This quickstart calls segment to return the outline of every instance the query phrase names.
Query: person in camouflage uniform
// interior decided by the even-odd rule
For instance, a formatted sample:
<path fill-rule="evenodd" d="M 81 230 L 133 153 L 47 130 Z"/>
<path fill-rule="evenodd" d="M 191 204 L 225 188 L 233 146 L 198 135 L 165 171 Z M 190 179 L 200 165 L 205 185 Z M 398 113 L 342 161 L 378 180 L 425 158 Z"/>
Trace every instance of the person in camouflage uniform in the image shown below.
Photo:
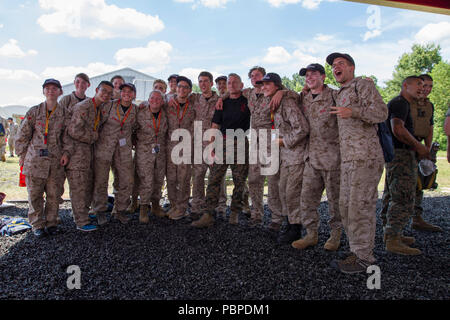
<path fill-rule="evenodd" d="M 394 159 L 390 162 L 386 164 L 386 173 L 385 198 L 389 198 L 389 205 L 385 216 L 382 212 L 382 218 L 384 225 L 384 239 L 386 246 L 386 250 L 393 253 L 405 255 L 418 255 L 422 253 L 419 249 L 408 247 L 414 242 L 414 238 L 403 236 L 403 230 L 413 211 L 415 192 L 417 177 L 417 164 L 415 151 L 417 151 L 420 158 L 427 157 L 429 152 L 427 147 L 414 138 L 414 127 L 411 115 L 410 102 L 419 97 L 423 88 L 423 82 L 419 77 L 413 76 L 405 78 L 402 84 L 402 90 L 399 96 L 394 98 L 388 103 L 390 124 L 389 127 L 393 136 L 394 150 Z"/>
<path fill-rule="evenodd" d="M 281 199 L 283 213 L 287 215 L 289 224 L 286 232 L 280 234 L 278 238 L 278 243 L 290 243 L 301 236 L 301 222 L 300 201 L 299 196 L 301 193 L 304 168 L 304 161 L 307 150 L 307 137 L 309 133 L 309 125 L 302 111 L 299 106 L 299 100 L 297 96 L 291 97 L 285 95 L 282 99 L 277 111 L 272 114 L 273 122 L 273 128 L 279 132 L 279 137 L 276 141 L 280 148 L 278 162 L 280 167 L 279 192 Z M 272 98 L 279 91 L 283 89 L 281 78 L 277 73 L 268 73 L 256 84 L 262 84 L 265 97 Z M 273 139 L 277 137 L 270 137 Z"/>
<path fill-rule="evenodd" d="M 6 151 L 6 141 L 7 131 L 9 127 L 8 121 L 2 117 L 0 115 L 0 123 L 3 127 L 3 129 L 0 133 L 0 157 L 2 162 L 6 162 L 6 155 L 5 157 Z"/>
<path fill-rule="evenodd" d="M 223 106 L 222 110 L 216 110 L 212 122 L 212 128 L 219 129 L 222 135 L 211 139 L 217 143 L 222 143 L 223 151 L 223 155 L 221 159 L 216 159 L 212 166 L 208 181 L 208 185 L 206 193 L 206 206 L 200 219 L 192 222 L 192 226 L 198 228 L 208 227 L 214 224 L 213 212 L 218 203 L 221 185 L 229 165 L 231 168 L 234 186 L 231 204 L 230 208 L 231 212 L 229 219 L 229 224 L 237 224 L 239 215 L 242 210 L 242 199 L 245 183 L 248 173 L 248 139 L 244 137 L 229 135 L 228 129 L 236 134 L 236 130 L 243 130 L 244 133 L 250 128 L 250 112 L 246 98 L 242 96 L 242 92 L 243 84 L 239 75 L 233 73 L 228 76 L 227 86 L 230 96 L 223 101 Z M 220 139 L 223 140 L 219 142 L 214 139 Z M 229 159 L 233 155 L 233 162 Z M 216 143 L 215 147 L 220 147 Z"/>
<path fill-rule="evenodd" d="M 164 93 L 155 90 L 150 93 L 148 103 L 143 103 L 139 106 L 137 117 L 136 146 L 135 158 L 136 162 L 136 171 L 139 177 L 140 211 L 139 221 L 144 224 L 149 222 L 148 214 L 150 202 L 152 203 L 152 212 L 159 217 L 164 217 L 165 215 L 160 206 L 161 190 L 166 172 L 166 153 L 168 133 L 168 126 L 167 115 L 162 107 L 164 104 Z"/>
<path fill-rule="evenodd" d="M 377 187 L 383 171 L 384 161 L 383 153 L 377 133 L 377 124 L 386 120 L 388 113 L 387 107 L 372 81 L 354 76 L 355 66 L 353 58 L 349 54 L 333 53 L 326 58 L 327 63 L 332 67 L 334 77 L 341 86 L 335 95 L 336 106 L 331 108 L 331 114 L 337 115 L 341 161 L 341 169 L 339 209 L 344 229 L 349 240 L 351 254 L 345 260 L 332 260 L 331 265 L 340 271 L 346 273 L 355 273 L 366 272 L 368 266 L 376 261 L 373 255 L 375 236 L 376 219 L 375 214 L 378 195 Z"/>
<path fill-rule="evenodd" d="M 18 130 L 19 126 L 15 123 L 14 124 L 14 119 L 10 117 L 11 118 L 8 118 L 9 129 L 8 130 L 8 143 L 10 155 L 10 157 L 14 157 L 14 148 L 15 140 Z"/>
<path fill-rule="evenodd" d="M 70 196 L 72 207 L 73 217 L 78 230 L 85 231 L 95 231 L 97 227 L 91 224 L 89 218 L 89 208 L 92 201 L 93 186 L 94 180 L 93 164 L 94 156 L 94 144 L 98 138 L 98 131 L 100 123 L 101 113 L 105 103 L 109 102 L 113 92 L 113 85 L 109 82 L 103 80 L 96 89 L 96 94 L 94 98 L 85 100 L 71 107 L 71 120 L 68 126 L 68 133 L 73 145 L 73 150 L 71 160 L 66 167 L 66 174 L 69 184 Z"/>
<path fill-rule="evenodd" d="M 110 169 L 117 174 L 117 181 L 114 205 L 117 209 L 113 216 L 124 224 L 128 223 L 129 219 L 126 215 L 126 211 L 130 203 L 130 199 L 132 191 L 134 171 L 132 153 L 132 136 L 133 132 L 136 128 L 136 122 L 137 106 L 131 102 L 135 99 L 136 90 L 134 84 L 126 83 L 120 87 L 121 93 L 121 98 L 110 102 L 104 105 L 102 110 L 98 138 L 94 147 L 94 168 L 95 176 L 93 202 L 93 208 L 100 226 L 107 222 L 106 216 L 108 199 L 108 184 Z"/>
<path fill-rule="evenodd" d="M 329 112 L 331 106 L 335 105 L 333 95 L 335 91 L 323 83 L 326 76 L 324 66 L 315 63 L 301 69 L 298 75 L 305 76 L 307 86 L 311 90 L 302 96 L 301 103 L 302 109 L 310 127 L 304 174 L 303 179 L 300 210 L 302 214 L 301 218 L 302 224 L 307 230 L 306 236 L 292 243 L 293 248 L 303 249 L 317 244 L 318 239 L 319 216 L 317 211 L 324 189 L 326 188 L 329 215 L 330 237 L 324 245 L 325 250 L 335 251 L 339 248 L 342 229 L 342 224 L 339 211 L 340 164 L 341 160 L 340 156 L 339 137 L 337 118 Z"/>
<path fill-rule="evenodd" d="M 29 207 L 28 212 L 28 217 L 36 237 L 42 237 L 47 233 L 51 235 L 56 234 L 60 191 L 63 186 L 64 178 L 64 168 L 69 162 L 71 154 L 71 143 L 67 139 L 66 126 L 70 119 L 66 117 L 65 109 L 58 104 L 57 99 L 62 93 L 62 87 L 59 81 L 54 79 L 47 79 L 42 86 L 46 101 L 31 108 L 26 114 L 20 126 L 15 145 L 16 153 L 19 157 L 19 165 L 23 167 L 23 173 L 26 177 Z M 45 194 L 45 207 L 44 204 L 44 192 Z"/>
<path fill-rule="evenodd" d="M 171 208 L 168 213 L 168 217 L 173 220 L 178 220 L 185 217 L 187 208 L 189 203 L 190 189 L 190 183 L 192 175 L 192 162 L 193 158 L 192 153 L 193 148 L 194 124 L 196 113 L 193 105 L 189 100 L 189 95 L 192 90 L 192 84 L 191 80 L 183 76 L 177 76 L 177 93 L 175 99 L 175 105 L 168 104 L 167 115 L 169 129 L 168 133 L 169 137 L 167 153 L 167 187 L 169 200 L 171 204 Z M 180 148 L 180 142 L 185 147 L 187 143 L 191 145 L 191 154 L 188 155 L 184 154 L 187 150 L 182 150 L 182 154 L 173 152 Z M 183 137 L 179 136 L 178 140 L 172 140 L 172 135 L 177 133 L 181 134 L 183 131 L 178 129 L 188 130 L 189 136 Z M 182 161 L 180 163 L 175 163 L 176 158 Z M 189 141 L 182 141 L 185 137 Z"/>

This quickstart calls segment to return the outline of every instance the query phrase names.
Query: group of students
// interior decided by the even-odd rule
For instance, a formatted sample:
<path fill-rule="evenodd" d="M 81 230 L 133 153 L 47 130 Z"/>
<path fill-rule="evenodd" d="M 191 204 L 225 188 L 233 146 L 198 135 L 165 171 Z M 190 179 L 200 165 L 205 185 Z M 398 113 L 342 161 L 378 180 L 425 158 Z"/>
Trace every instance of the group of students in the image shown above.
<path fill-rule="evenodd" d="M 134 208 L 139 197 L 139 223 L 149 223 L 149 213 L 177 221 L 187 216 L 192 182 L 191 225 L 197 228 L 209 227 L 215 223 L 215 212 L 223 212 L 226 205 L 225 174 L 231 168 L 234 186 L 230 208 L 229 223 L 236 224 L 249 196 L 252 202 L 249 224 L 256 227 L 262 225 L 264 185 L 266 177 L 268 182 L 268 205 L 271 212 L 271 221 L 268 228 L 278 233 L 278 240 L 300 250 L 317 245 L 319 221 L 318 209 L 323 191 L 327 191 L 330 236 L 324 245 L 325 250 L 335 251 L 339 249 L 342 232 L 346 231 L 351 253 L 346 259 L 332 261 L 332 266 L 345 273 L 366 272 L 366 268 L 376 261 L 373 252 L 375 239 L 377 188 L 385 164 L 375 125 L 388 119 L 388 110 L 372 80 L 354 76 L 355 62 L 350 55 L 336 52 L 329 55 L 326 60 L 333 70 L 334 77 L 341 86 L 336 91 L 325 84 L 325 68 L 317 62 L 299 70 L 300 76 L 305 76 L 307 89 L 300 94 L 285 88 L 278 73 L 267 73 L 263 67 L 254 67 L 248 72 L 253 88 L 244 89 L 241 77 L 234 73 L 215 79 L 218 93 L 212 90 L 213 76 L 207 71 L 199 73 L 198 82 L 201 93 L 192 93 L 192 81 L 184 76 L 173 75 L 167 80 L 171 91 L 166 94 L 167 84 L 162 80 L 156 80 L 147 101 L 138 106 L 133 103 L 136 96 L 136 87 L 119 76 L 99 84 L 94 97 L 89 98 L 84 95 L 90 84 L 87 74 L 78 74 L 75 78 L 75 91 L 57 101 L 62 93 L 61 83 L 54 79 L 48 79 L 43 83 L 44 102 L 30 109 L 21 123 L 15 145 L 26 179 L 29 197 L 29 220 L 37 237 L 56 233 L 59 209 L 65 177 L 68 181 L 74 221 L 80 231 L 92 231 L 108 222 L 108 182 L 110 169 L 114 176 L 114 206 L 112 217 L 125 224 L 130 220 L 127 209 Z M 194 159 L 195 154 L 184 154 L 187 149 L 180 149 L 179 145 L 194 145 L 195 122 L 202 122 L 202 138 L 210 128 L 221 132 L 202 142 L 201 151 L 214 160 L 219 153 L 225 161 L 205 162 L 179 161 L 174 158 Z M 274 144 L 279 152 L 276 173 L 267 175 L 262 172 L 269 164 L 258 156 L 256 162 L 249 162 L 249 145 L 266 149 L 270 159 Z M 166 213 L 160 206 L 161 191 L 165 179 L 171 209 Z M 230 130 L 246 132 L 251 128 L 250 142 L 230 134 Z M 209 169 L 208 182 L 205 195 L 205 176 Z M 288 228 L 280 228 L 286 219 Z M 92 220 L 92 214 L 97 218 L 97 225 Z M 307 231 L 302 236 L 302 225 Z"/>

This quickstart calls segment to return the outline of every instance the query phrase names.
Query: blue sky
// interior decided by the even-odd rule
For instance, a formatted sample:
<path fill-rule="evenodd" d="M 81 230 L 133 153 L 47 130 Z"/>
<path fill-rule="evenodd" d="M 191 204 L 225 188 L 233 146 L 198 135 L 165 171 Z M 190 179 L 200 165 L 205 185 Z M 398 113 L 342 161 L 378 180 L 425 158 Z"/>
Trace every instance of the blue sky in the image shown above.
<path fill-rule="evenodd" d="M 290 76 L 309 63 L 316 62 L 324 64 L 326 55 L 335 51 L 351 53 L 356 62 L 356 73 L 376 76 L 381 81 L 388 80 L 400 55 L 410 50 L 412 44 L 433 42 L 441 45 L 444 58 L 450 61 L 450 16 L 333 0 L 168 0 L 164 1 L 144 0 L 119 1 L 107 0 L 66 0 L 12 1 L 0 0 L 0 85 L 2 92 L 0 105 L 16 104 L 33 105 L 43 100 L 41 85 L 45 78 L 52 77 L 59 79 L 64 84 L 72 81 L 76 73 L 85 72 L 91 77 L 127 66 L 165 80 L 170 73 L 181 73 L 195 81 L 199 71 L 210 70 L 215 76 L 237 71 L 248 85 L 247 72 L 252 65 L 262 65 L 269 71 Z"/>

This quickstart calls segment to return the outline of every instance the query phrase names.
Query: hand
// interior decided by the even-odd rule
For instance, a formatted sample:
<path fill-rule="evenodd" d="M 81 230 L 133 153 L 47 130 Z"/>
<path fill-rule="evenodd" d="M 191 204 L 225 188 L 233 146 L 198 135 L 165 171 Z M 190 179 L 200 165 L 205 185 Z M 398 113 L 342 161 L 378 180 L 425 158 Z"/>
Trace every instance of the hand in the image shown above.
<path fill-rule="evenodd" d="M 272 98 L 269 104 L 271 112 L 276 112 L 276 111 L 279 107 L 284 96 L 284 94 L 283 90 L 278 90 Z"/>
<path fill-rule="evenodd" d="M 343 119 L 347 119 L 351 117 L 352 115 L 352 109 L 347 107 L 339 107 L 333 106 L 329 108 L 333 111 L 331 111 L 330 114 L 335 114 L 341 118 Z"/>
<path fill-rule="evenodd" d="M 64 167 L 65 166 L 69 163 L 69 157 L 65 154 L 61 157 L 60 164 L 60 165 Z"/>
<path fill-rule="evenodd" d="M 170 107 L 176 108 L 178 104 L 177 103 L 175 99 L 175 98 L 172 97 L 169 101 L 168 104 Z"/>
<path fill-rule="evenodd" d="M 223 102 L 222 98 L 219 98 L 217 102 L 216 101 L 215 109 L 218 110 L 223 110 Z"/>
<path fill-rule="evenodd" d="M 24 164 L 24 159 L 25 158 L 21 157 L 19 159 L 19 165 L 21 168 Z"/>
<path fill-rule="evenodd" d="M 448 146 L 447 151 L 447 159 L 450 164 L 450 149 Z"/>
<path fill-rule="evenodd" d="M 302 87 L 302 92 L 303 94 L 307 94 L 310 90 L 310 89 L 306 83 L 305 84 L 303 88 Z"/>
<path fill-rule="evenodd" d="M 418 158 L 421 159 L 430 159 L 430 155 L 429 148 L 424 145 L 420 143 L 419 142 L 415 148 L 415 150 L 418 154 Z"/>

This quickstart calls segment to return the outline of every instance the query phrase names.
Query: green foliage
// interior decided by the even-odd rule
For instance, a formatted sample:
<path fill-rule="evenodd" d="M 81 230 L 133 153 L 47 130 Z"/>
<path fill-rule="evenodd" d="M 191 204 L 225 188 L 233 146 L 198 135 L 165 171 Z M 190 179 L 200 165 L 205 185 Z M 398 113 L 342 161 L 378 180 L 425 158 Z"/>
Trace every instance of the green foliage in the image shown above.
<path fill-rule="evenodd" d="M 438 141 L 441 146 L 441 150 L 446 149 L 447 142 L 447 138 L 444 131 L 444 127 L 445 115 L 447 111 L 450 100 L 450 63 L 442 61 L 435 65 L 430 75 L 433 79 L 433 88 L 431 93 L 429 97 L 435 108 L 434 113 L 434 141 Z"/>
<path fill-rule="evenodd" d="M 325 67 L 325 71 L 326 77 L 324 83 L 327 84 L 332 85 L 339 88 L 340 86 L 340 85 L 335 79 L 332 71 L 332 67 L 327 63 L 324 67 Z"/>
<path fill-rule="evenodd" d="M 198 85 L 194 83 L 192 88 L 192 92 L 195 93 L 201 93 L 201 91 Z"/>
<path fill-rule="evenodd" d="M 440 45 L 430 44 L 425 45 L 413 44 L 411 53 L 404 53 L 400 58 L 393 73 L 393 79 L 387 81 L 385 90 L 384 88 L 386 101 L 389 101 L 393 98 L 398 95 L 401 89 L 401 84 L 404 78 L 413 75 L 419 75 L 425 73 L 431 73 L 435 65 L 441 62 L 442 58 L 440 54 Z"/>
<path fill-rule="evenodd" d="M 298 73 L 292 75 L 292 79 L 291 79 L 287 77 L 286 76 L 282 78 L 282 84 L 287 88 L 294 91 L 299 92 L 303 89 L 303 87 L 305 84 L 305 78 L 300 76 Z"/>

